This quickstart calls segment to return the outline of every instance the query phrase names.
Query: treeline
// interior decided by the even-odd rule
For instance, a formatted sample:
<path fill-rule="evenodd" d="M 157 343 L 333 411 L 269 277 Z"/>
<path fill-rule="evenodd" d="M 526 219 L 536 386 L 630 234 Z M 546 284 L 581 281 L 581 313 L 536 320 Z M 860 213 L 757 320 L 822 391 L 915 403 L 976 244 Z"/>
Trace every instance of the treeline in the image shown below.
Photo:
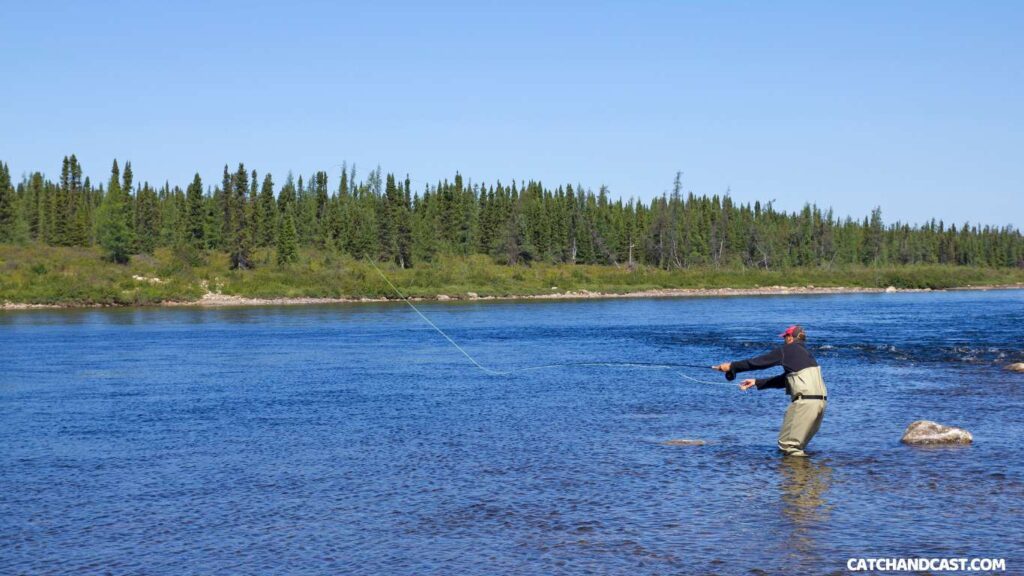
<path fill-rule="evenodd" d="M 550 189 L 535 181 L 487 184 L 467 183 L 460 175 L 413 192 L 409 178 L 399 179 L 376 168 L 359 181 L 354 167 L 343 166 L 335 185 L 322 170 L 307 178 L 287 176 L 282 183 L 239 164 L 234 171 L 225 166 L 221 181 L 211 186 L 198 175 L 185 187 L 136 183 L 130 162 L 121 167 L 115 159 L 107 182 L 93 186 L 74 155 L 64 158 L 58 183 L 35 171 L 13 184 L 8 165 L 0 163 L 0 243 L 35 242 L 61 246 L 101 245 L 112 260 L 126 263 L 132 254 L 150 253 L 159 246 L 195 251 L 226 250 L 234 268 L 253 268 L 256 249 L 271 248 L 279 265 L 297 261 L 302 246 L 393 262 L 403 268 L 444 255 L 486 254 L 503 263 L 515 264 L 535 261 L 633 266 L 639 263 L 667 269 L 706 266 L 776 269 L 797 266 L 938 264 L 1001 267 L 1024 266 L 1024 238 L 1018 229 L 931 221 L 924 224 L 884 223 L 879 208 L 863 219 L 841 218 L 810 203 L 794 214 L 775 210 L 771 203 L 738 204 L 729 196 L 684 194 L 678 174 L 672 192 L 646 202 L 610 198 L 605 187 L 596 192 L 572 184 Z"/>

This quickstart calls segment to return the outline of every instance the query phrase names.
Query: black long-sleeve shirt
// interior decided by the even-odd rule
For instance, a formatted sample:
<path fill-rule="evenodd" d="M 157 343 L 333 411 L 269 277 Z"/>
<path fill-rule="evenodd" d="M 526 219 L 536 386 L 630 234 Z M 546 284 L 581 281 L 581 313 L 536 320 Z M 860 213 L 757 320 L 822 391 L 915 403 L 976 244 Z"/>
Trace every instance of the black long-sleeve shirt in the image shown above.
<path fill-rule="evenodd" d="M 762 355 L 745 360 L 736 361 L 731 363 L 732 371 L 737 373 L 747 371 L 760 370 L 781 365 L 784 373 L 771 378 L 755 380 L 757 389 L 780 388 L 786 388 L 786 374 L 799 371 L 809 367 L 818 366 L 816 361 L 807 350 L 803 342 L 795 342 L 777 347 Z"/>

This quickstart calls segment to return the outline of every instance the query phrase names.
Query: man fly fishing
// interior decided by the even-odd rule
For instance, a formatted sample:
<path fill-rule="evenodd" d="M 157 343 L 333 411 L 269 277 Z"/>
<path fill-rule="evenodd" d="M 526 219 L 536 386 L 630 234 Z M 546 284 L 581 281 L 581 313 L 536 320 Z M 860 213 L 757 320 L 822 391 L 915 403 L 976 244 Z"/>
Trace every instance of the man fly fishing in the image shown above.
<path fill-rule="evenodd" d="M 804 449 L 820 428 L 827 402 L 827 391 L 821 375 L 821 368 L 805 347 L 806 334 L 800 325 L 792 325 L 780 335 L 784 340 L 784 344 L 762 355 L 745 360 L 721 363 L 712 367 L 730 376 L 736 373 L 763 369 L 782 365 L 784 372 L 772 378 L 743 380 L 739 386 L 744 391 L 754 387 L 760 390 L 772 388 L 784 388 L 792 401 L 786 412 L 778 437 L 778 447 L 788 456 L 806 456 Z"/>

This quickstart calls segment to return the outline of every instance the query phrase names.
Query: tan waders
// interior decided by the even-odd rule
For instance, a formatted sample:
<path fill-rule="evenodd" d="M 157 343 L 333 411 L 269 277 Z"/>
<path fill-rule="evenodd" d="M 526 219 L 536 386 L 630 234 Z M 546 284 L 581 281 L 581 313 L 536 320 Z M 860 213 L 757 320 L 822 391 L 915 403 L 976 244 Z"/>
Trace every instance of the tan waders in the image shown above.
<path fill-rule="evenodd" d="M 827 391 L 821 376 L 820 367 L 814 366 L 786 375 L 787 383 L 787 391 L 792 401 L 785 414 L 784 420 L 778 436 L 778 446 L 786 455 L 797 456 L 806 456 L 804 449 L 819 429 L 827 403 Z"/>

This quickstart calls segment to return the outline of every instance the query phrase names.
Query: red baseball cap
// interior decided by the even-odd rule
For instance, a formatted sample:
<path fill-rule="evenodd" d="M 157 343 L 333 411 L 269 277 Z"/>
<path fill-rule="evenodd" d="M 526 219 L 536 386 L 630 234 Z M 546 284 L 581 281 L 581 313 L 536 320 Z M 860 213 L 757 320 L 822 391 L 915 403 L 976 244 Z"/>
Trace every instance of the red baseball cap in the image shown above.
<path fill-rule="evenodd" d="M 790 325 L 784 332 L 779 335 L 780 337 L 784 337 L 788 336 L 797 337 L 804 332 L 801 326 L 797 325 Z"/>

